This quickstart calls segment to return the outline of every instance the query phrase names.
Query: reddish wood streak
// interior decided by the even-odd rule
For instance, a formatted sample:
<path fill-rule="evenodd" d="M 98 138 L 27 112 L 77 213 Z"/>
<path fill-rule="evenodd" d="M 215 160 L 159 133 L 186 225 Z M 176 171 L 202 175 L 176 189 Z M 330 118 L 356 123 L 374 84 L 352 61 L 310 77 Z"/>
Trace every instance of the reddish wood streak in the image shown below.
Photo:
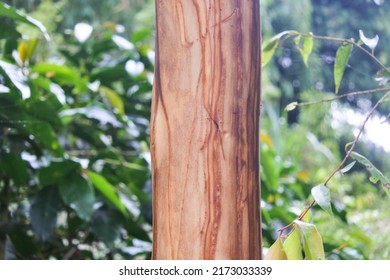
<path fill-rule="evenodd" d="M 221 0 L 197 1 L 170 1 L 156 0 L 157 36 L 156 42 L 157 52 L 151 123 L 151 146 L 153 169 L 153 219 L 154 226 L 153 241 L 153 259 L 260 259 L 259 170 L 259 154 L 258 143 L 259 137 L 260 89 L 260 52 L 259 1 Z M 192 25 L 184 24 L 191 21 Z"/>

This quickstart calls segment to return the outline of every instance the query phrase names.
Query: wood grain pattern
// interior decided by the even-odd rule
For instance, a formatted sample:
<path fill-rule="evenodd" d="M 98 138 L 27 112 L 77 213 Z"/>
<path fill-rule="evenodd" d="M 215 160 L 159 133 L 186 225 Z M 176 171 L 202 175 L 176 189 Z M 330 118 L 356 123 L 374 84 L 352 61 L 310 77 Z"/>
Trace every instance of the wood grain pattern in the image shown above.
<path fill-rule="evenodd" d="M 157 53 L 153 94 L 151 124 L 151 138 L 153 197 L 153 259 L 261 259 L 261 239 L 259 201 L 259 149 L 260 85 L 261 75 L 260 8 L 258 0 L 156 0 L 157 23 L 156 46 Z"/>

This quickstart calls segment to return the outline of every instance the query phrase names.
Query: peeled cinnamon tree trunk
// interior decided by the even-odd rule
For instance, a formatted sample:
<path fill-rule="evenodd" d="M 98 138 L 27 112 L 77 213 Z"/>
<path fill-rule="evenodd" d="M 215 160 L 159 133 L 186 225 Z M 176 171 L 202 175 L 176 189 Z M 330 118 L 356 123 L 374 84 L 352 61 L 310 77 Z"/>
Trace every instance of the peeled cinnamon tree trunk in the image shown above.
<path fill-rule="evenodd" d="M 259 150 L 260 84 L 261 74 L 260 9 L 258 0 L 156 0 L 157 26 L 155 75 L 152 106 L 151 129 L 151 138 L 153 193 L 153 259 L 261 259 L 261 237 L 259 201 Z"/>

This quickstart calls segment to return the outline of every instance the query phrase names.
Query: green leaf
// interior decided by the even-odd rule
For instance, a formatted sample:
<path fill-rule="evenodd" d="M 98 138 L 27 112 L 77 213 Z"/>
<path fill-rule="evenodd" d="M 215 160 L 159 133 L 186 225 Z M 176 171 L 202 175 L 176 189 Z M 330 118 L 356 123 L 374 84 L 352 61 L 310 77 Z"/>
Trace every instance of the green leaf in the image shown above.
<path fill-rule="evenodd" d="M 300 46 L 300 44 L 302 36 L 300 35 L 299 35 L 295 37 L 294 40 L 295 45 L 298 47 Z"/>
<path fill-rule="evenodd" d="M 278 45 L 281 38 L 287 36 L 297 35 L 297 33 L 298 32 L 289 30 L 280 33 L 274 36 L 269 40 L 264 42 L 262 46 L 262 67 L 265 67 L 271 59 Z"/>
<path fill-rule="evenodd" d="M 301 237 L 299 230 L 295 224 L 294 227 L 286 239 L 283 244 L 283 248 L 288 260 L 303 260 L 302 250 Z"/>
<path fill-rule="evenodd" d="M 312 212 L 310 208 L 306 213 L 304 217 L 302 219 L 303 222 L 310 223 L 312 220 Z M 302 212 L 303 214 L 303 211 L 306 211 L 306 208 L 304 208 Z"/>
<path fill-rule="evenodd" d="M 387 183 L 383 185 L 383 187 L 385 192 L 388 196 L 390 199 L 390 183 Z"/>
<path fill-rule="evenodd" d="M 42 186 L 45 186 L 57 183 L 65 180 L 65 176 L 66 176 L 71 172 L 76 170 L 80 168 L 80 164 L 71 160 L 63 160 L 65 161 L 51 162 L 49 166 L 41 168 L 38 172 L 38 177 L 40 182 Z"/>
<path fill-rule="evenodd" d="M 280 238 L 280 236 L 269 249 L 268 253 L 267 254 L 264 259 L 267 260 L 287 260 L 287 257 L 285 252 L 284 251 L 282 242 Z"/>
<path fill-rule="evenodd" d="M 94 68 L 92 72 L 90 78 L 93 82 L 93 80 L 97 80 L 101 81 L 102 84 L 110 84 L 115 81 L 123 81 L 126 79 L 128 79 L 129 75 L 125 69 L 124 65 L 117 65 L 113 67 L 108 67 Z"/>
<path fill-rule="evenodd" d="M 31 92 L 30 88 L 27 83 L 27 79 L 25 75 L 20 70 L 20 68 L 15 65 L 8 63 L 4 61 L 0 60 L 0 74 L 10 81 L 15 88 L 20 92 L 23 99 L 27 99 L 31 96 Z"/>
<path fill-rule="evenodd" d="M 318 205 L 323 209 L 330 214 L 332 213 L 331 202 L 330 192 L 328 188 L 325 185 L 321 184 L 320 184 L 311 189 L 311 193 L 315 200 Z"/>
<path fill-rule="evenodd" d="M 298 105 L 298 102 L 294 101 L 296 102 L 289 103 L 285 108 L 285 111 L 291 111 L 295 109 Z"/>
<path fill-rule="evenodd" d="M 17 41 L 21 36 L 21 34 L 16 30 L 16 26 L 15 21 L 6 21 L 4 19 L 1 23 L 2 28 L 0 28 L 0 38 L 3 39 L 7 38 L 7 41 L 4 46 L 2 52 L 3 52 L 2 56 L 4 57 L 14 50 L 15 50 L 17 45 Z M 13 45 L 12 47 L 10 46 Z"/>
<path fill-rule="evenodd" d="M 352 49 L 352 45 L 350 44 L 346 44 L 348 45 L 344 45 L 340 46 L 338 50 L 337 50 L 334 67 L 334 71 L 335 89 L 336 94 L 338 93 L 341 81 L 343 77 L 346 66 Z"/>
<path fill-rule="evenodd" d="M 358 153 L 354 152 L 351 153 L 351 158 L 353 158 L 359 162 L 359 163 L 363 164 L 370 173 L 370 181 L 374 183 L 374 184 L 378 182 L 379 181 L 385 186 L 389 184 L 390 182 L 390 180 L 380 171 L 365 157 Z"/>
<path fill-rule="evenodd" d="M 61 126 L 61 121 L 59 117 L 58 118 L 58 113 L 56 109 L 51 103 L 46 100 L 35 100 L 31 102 L 26 102 L 24 105 L 26 111 L 32 116 L 51 124 L 56 127 Z"/>
<path fill-rule="evenodd" d="M 308 65 L 308 59 L 312 51 L 313 47 L 313 37 L 309 36 L 308 37 L 304 37 L 303 42 L 303 47 L 299 49 L 300 52 L 304 62 L 307 67 Z"/>
<path fill-rule="evenodd" d="M 126 219 L 126 221 L 124 224 L 126 231 L 127 229 L 128 234 L 140 240 L 151 242 L 151 240 L 147 232 L 139 225 L 135 223 L 129 219 Z"/>
<path fill-rule="evenodd" d="M 16 153 L 0 153 L 0 170 L 14 181 L 15 184 L 19 186 L 24 184 L 27 182 L 28 178 L 28 165 L 26 161 L 22 160 L 20 156 L 15 154 Z"/>
<path fill-rule="evenodd" d="M 49 149 L 57 156 L 63 156 L 63 150 L 61 145 L 54 130 L 48 123 L 41 121 L 37 120 L 34 118 L 28 118 L 31 120 L 26 123 L 18 126 L 22 126 L 22 128 L 26 129 L 29 133 L 35 137 L 38 142 L 42 143 L 45 147 Z"/>
<path fill-rule="evenodd" d="M 31 257 L 37 250 L 39 245 L 38 244 L 35 239 L 31 237 L 32 236 L 27 233 L 25 226 L 19 224 L 14 227 L 12 231 L 12 234 L 9 234 L 9 237 L 12 243 L 12 244 L 16 251 L 19 258 L 20 260 L 20 256 L 24 259 L 31 259 Z"/>
<path fill-rule="evenodd" d="M 15 107 L 2 107 L 2 117 L 4 117 L 3 123 L 5 123 L 10 127 L 17 129 L 19 134 L 26 138 L 33 139 L 33 141 L 41 144 L 52 151 L 55 156 L 63 156 L 63 151 L 62 147 L 59 142 L 59 141 L 55 132 L 50 124 L 25 113 L 26 109 L 22 107 L 15 111 Z M 57 118 L 53 117 L 53 121 Z M 23 104 L 30 104 L 27 102 Z"/>
<path fill-rule="evenodd" d="M 125 114 L 124 104 L 122 99 L 116 92 L 109 88 L 101 85 L 100 90 L 102 94 L 109 102 L 115 109 L 117 109 L 121 116 Z"/>
<path fill-rule="evenodd" d="M 264 45 L 263 44 L 262 53 L 262 68 L 264 68 L 268 63 L 271 59 L 278 45 L 279 41 L 279 39 L 275 39 L 268 42 Z"/>
<path fill-rule="evenodd" d="M 135 44 L 136 43 L 143 41 L 146 39 L 149 40 L 151 38 L 152 34 L 151 30 L 147 28 L 143 28 L 145 29 L 140 29 L 133 32 L 131 38 L 131 42 Z"/>
<path fill-rule="evenodd" d="M 343 174 L 344 174 L 350 171 L 354 165 L 355 165 L 356 161 L 354 161 L 350 163 L 339 171 Z"/>
<path fill-rule="evenodd" d="M 278 168 L 276 163 L 275 160 L 275 155 L 274 151 L 265 145 L 261 145 L 261 152 L 262 156 L 261 165 L 263 178 L 262 178 L 265 182 L 266 187 L 267 187 L 271 190 L 275 190 L 278 188 L 279 184 Z"/>
<path fill-rule="evenodd" d="M 47 63 L 41 63 L 36 65 L 32 68 L 32 72 L 39 73 L 47 78 L 51 78 L 56 81 L 62 85 L 74 85 L 79 92 L 85 91 L 88 89 L 87 84 L 80 76 L 79 72 L 77 70 L 67 66 L 55 64 Z"/>
<path fill-rule="evenodd" d="M 53 234 L 56 226 L 57 216 L 57 212 L 61 204 L 61 201 L 58 192 L 57 188 L 49 186 L 44 188 L 37 193 L 32 203 L 30 210 L 30 216 L 32 227 L 35 233 L 44 241 L 49 239 Z"/>
<path fill-rule="evenodd" d="M 37 87 L 45 90 L 53 94 L 57 102 L 54 101 L 50 104 L 54 107 L 58 109 L 63 109 L 62 106 L 66 104 L 66 99 L 65 92 L 58 84 L 54 83 L 52 83 L 49 79 L 42 77 L 34 77 L 34 78 L 29 81 L 33 84 L 33 85 Z M 58 107 L 59 108 L 56 107 L 54 103 L 57 103 Z M 47 102 L 45 101 L 47 100 L 43 101 L 41 102 Z M 48 97 L 49 99 L 52 97 Z"/>
<path fill-rule="evenodd" d="M 324 260 L 325 258 L 323 243 L 322 239 L 315 225 L 297 220 L 293 221 L 297 226 L 301 235 L 303 242 L 303 246 L 306 260 Z"/>
<path fill-rule="evenodd" d="M 89 221 L 92 215 L 93 211 L 93 207 L 95 200 L 94 190 L 90 183 L 82 176 L 78 172 L 73 172 L 67 176 L 67 180 L 60 181 L 59 190 L 62 198 L 65 203 L 66 204 L 73 209 L 80 218 L 86 221 Z"/>
<path fill-rule="evenodd" d="M 108 246 L 111 246 L 112 244 L 120 235 L 121 226 L 123 221 L 114 213 L 106 209 L 100 208 L 94 214 L 92 218 L 91 224 L 93 233 Z"/>
<path fill-rule="evenodd" d="M 85 172 L 89 177 L 92 183 L 101 193 L 106 199 L 110 202 L 122 213 L 126 216 L 128 216 L 128 212 L 127 212 L 125 207 L 121 200 L 119 198 L 115 190 L 114 186 L 109 183 L 104 177 L 96 173 L 89 170 L 85 170 Z"/>
<path fill-rule="evenodd" d="M 18 10 L 2 2 L 0 2 L 0 16 L 8 17 L 20 22 L 22 22 L 38 28 L 43 34 L 46 40 L 50 40 L 50 38 L 48 34 L 46 29 L 42 23 L 25 14 Z"/>

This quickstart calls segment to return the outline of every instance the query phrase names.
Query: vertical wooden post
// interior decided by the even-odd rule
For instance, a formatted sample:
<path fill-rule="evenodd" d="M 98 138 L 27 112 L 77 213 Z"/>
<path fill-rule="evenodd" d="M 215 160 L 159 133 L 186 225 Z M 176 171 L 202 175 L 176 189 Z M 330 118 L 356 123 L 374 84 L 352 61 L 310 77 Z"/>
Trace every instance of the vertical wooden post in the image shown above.
<path fill-rule="evenodd" d="M 260 5 L 258 0 L 156 0 L 157 26 L 155 75 L 152 106 L 151 137 L 153 192 L 153 259 L 261 259 L 261 236 L 259 204 L 259 135 L 261 62 L 260 21 Z"/>

